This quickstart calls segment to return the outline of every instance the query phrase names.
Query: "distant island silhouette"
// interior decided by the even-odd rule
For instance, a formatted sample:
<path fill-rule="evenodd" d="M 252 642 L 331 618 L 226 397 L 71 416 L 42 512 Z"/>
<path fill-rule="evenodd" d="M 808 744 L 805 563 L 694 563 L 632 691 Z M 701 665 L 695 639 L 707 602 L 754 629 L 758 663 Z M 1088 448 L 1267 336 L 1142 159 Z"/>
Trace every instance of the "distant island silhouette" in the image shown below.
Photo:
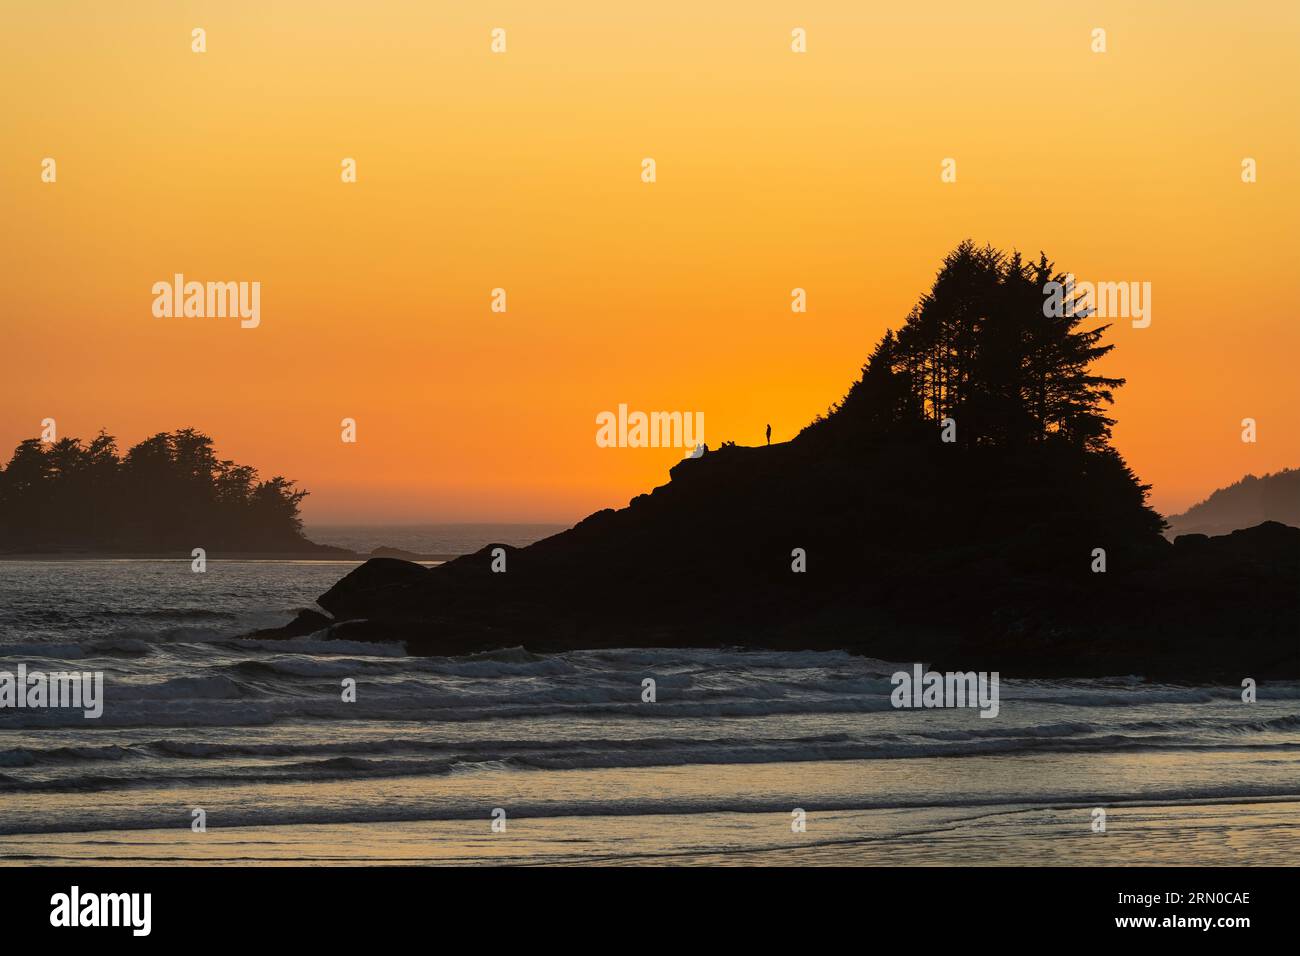
<path fill-rule="evenodd" d="M 1300 469 L 1288 469 L 1258 477 L 1249 474 L 1233 484 L 1215 491 L 1205 500 L 1168 519 L 1170 533 L 1222 534 L 1254 526 L 1267 520 L 1300 527 Z"/>
<path fill-rule="evenodd" d="M 271 553 L 326 557 L 352 557 L 346 549 L 316 544 L 304 537 L 298 506 L 307 493 L 282 475 L 260 480 L 256 469 L 217 457 L 211 437 L 189 428 L 152 435 L 119 456 L 115 439 L 103 430 L 87 444 L 70 436 L 46 443 L 34 438 L 22 441 L 0 474 L 0 551 L 11 553 L 189 554 L 197 546 L 208 552 Z"/>

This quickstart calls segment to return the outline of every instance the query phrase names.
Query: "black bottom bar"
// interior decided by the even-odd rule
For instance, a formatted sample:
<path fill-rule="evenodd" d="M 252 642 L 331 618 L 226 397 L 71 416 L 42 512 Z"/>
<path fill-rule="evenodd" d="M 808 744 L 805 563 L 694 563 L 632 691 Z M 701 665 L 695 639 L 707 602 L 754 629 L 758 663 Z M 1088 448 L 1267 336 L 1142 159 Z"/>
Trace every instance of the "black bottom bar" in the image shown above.
<path fill-rule="evenodd" d="M 516 939 L 523 943 L 624 939 L 635 946 L 686 945 L 694 933 L 763 940 L 773 931 L 820 936 L 831 930 L 849 933 L 866 943 L 1030 938 L 1061 943 L 1096 937 L 1151 939 L 1199 937 L 1228 945 L 1254 934 L 1295 936 L 1294 868 L 1047 869 L 675 869 L 309 868 L 242 868 L 0 868 L 0 892 L 8 941 L 46 934 L 127 942 L 331 944 L 415 935 L 441 947 Z M 104 900 L 101 894 L 148 894 L 148 936 L 134 935 L 144 925 L 144 897 Z M 111 921 L 116 910 L 118 926 L 52 926 L 52 917 L 65 923 Z M 78 912 L 72 919 L 74 885 Z"/>

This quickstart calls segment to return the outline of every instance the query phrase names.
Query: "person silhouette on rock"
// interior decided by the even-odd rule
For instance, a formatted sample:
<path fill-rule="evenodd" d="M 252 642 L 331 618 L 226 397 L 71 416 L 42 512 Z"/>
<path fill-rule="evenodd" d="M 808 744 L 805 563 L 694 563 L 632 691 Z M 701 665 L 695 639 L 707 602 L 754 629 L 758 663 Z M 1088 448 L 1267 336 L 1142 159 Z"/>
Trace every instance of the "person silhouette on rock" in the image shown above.
<path fill-rule="evenodd" d="M 766 427 L 766 442 L 770 447 L 771 431 L 771 427 L 769 422 Z"/>

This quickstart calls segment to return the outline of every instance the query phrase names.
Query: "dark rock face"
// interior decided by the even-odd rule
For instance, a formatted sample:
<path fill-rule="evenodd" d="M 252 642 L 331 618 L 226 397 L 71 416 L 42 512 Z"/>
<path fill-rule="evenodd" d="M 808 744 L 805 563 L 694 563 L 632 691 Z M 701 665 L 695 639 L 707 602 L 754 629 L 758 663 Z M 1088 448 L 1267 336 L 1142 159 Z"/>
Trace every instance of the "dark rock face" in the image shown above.
<path fill-rule="evenodd" d="M 318 599 L 317 604 L 340 619 L 364 616 L 365 608 L 382 604 L 388 593 L 422 581 L 428 576 L 429 568 L 400 559 L 381 557 L 368 560 L 349 574 Z"/>
<path fill-rule="evenodd" d="M 1180 536 L 1167 554 L 1107 579 L 1091 596 L 1080 594 L 1070 603 L 1041 602 L 1025 619 L 1035 623 L 1019 642 L 1000 645 L 992 637 L 962 645 L 977 662 L 1010 657 L 1020 666 L 1045 675 L 1140 674 L 1152 679 L 1241 681 L 1242 677 L 1288 679 L 1300 677 L 1300 529 L 1270 522 L 1219 537 Z"/>
<path fill-rule="evenodd" d="M 290 623 L 281 627 L 256 631 L 248 636 L 261 639 L 286 639 L 309 635 L 325 629 L 334 624 L 333 620 L 326 615 L 311 609 L 301 609 Z"/>
<path fill-rule="evenodd" d="M 329 634 L 355 640 L 404 640 L 412 653 L 444 655 L 518 644 L 539 651 L 584 647 L 733 645 L 809 649 L 841 648 L 890 660 L 925 660 L 945 669 L 988 669 L 1012 676 L 1137 674 L 1187 680 L 1300 677 L 1300 530 L 1272 522 L 1227 536 L 1167 542 L 1141 513 L 1141 499 L 1117 508 L 1107 488 L 1109 461 L 1100 455 L 1084 469 L 1048 450 L 987 455 L 916 441 L 830 454 L 815 441 L 801 440 L 765 448 L 728 447 L 675 465 L 671 482 L 617 510 L 596 512 L 572 529 L 524 548 L 491 546 L 433 569 L 387 558 L 367 561 L 323 595 L 318 602 L 341 622 Z M 1092 571 L 1096 547 L 1106 550 L 1106 573 Z M 793 549 L 804 549 L 806 572 L 792 571 Z M 504 549 L 506 572 L 492 572 L 495 547 Z"/>

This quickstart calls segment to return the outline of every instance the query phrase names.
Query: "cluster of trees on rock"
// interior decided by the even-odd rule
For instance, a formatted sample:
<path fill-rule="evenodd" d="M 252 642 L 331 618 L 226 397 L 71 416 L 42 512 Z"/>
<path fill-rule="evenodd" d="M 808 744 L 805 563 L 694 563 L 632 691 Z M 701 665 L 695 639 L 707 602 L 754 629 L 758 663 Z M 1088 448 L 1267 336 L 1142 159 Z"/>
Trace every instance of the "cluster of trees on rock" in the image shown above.
<path fill-rule="evenodd" d="M 1106 413 L 1124 379 L 1098 374 L 1092 366 L 1115 347 L 1101 341 L 1109 325 L 1086 327 L 1091 311 L 1076 295 L 1060 309 L 1048 309 L 1049 283 L 1066 283 L 1044 254 L 1035 262 L 966 240 L 946 256 L 930 290 L 919 299 L 898 331 L 886 331 L 845 397 L 800 433 L 798 442 L 826 451 L 851 447 L 895 448 L 895 454 L 876 459 L 884 467 L 904 469 L 920 459 L 897 455 L 899 444 L 933 449 L 945 433 L 960 454 L 943 458 L 943 468 L 970 489 L 990 479 L 1000 507 L 1017 522 L 1027 518 L 1047 525 L 1115 531 L 1111 539 L 1150 541 L 1164 526 L 1163 519 L 1145 504 L 1149 486 L 1141 484 L 1111 443 L 1112 418 Z"/>
<path fill-rule="evenodd" d="M 188 428 L 151 436 L 119 456 L 116 439 L 102 431 L 87 444 L 70 436 L 48 443 L 33 438 L 21 442 L 0 474 L 0 550 L 28 552 L 78 550 L 129 552 L 181 550 L 203 547 L 210 550 L 289 551 L 312 547 L 303 536 L 298 506 L 307 493 L 281 475 L 260 481 L 256 469 L 217 457 L 211 437 Z"/>
<path fill-rule="evenodd" d="M 810 428 L 837 418 L 839 427 L 895 432 L 900 425 L 954 419 L 958 444 L 1009 447 L 1056 438 L 1096 452 L 1107 449 L 1113 420 L 1103 410 L 1125 380 L 1092 373 L 1091 365 L 1114 348 L 1100 343 L 1108 325 L 1080 330 L 1090 311 L 1075 301 L 1067 303 L 1060 318 L 1045 314 L 1047 283 L 1064 281 L 1044 255 L 1036 262 L 1025 262 L 1019 253 L 1005 254 L 989 246 L 978 248 L 968 239 L 946 257 L 930 291 L 922 296 L 896 334 L 888 329 L 863 368 L 863 376 L 840 403 Z"/>

